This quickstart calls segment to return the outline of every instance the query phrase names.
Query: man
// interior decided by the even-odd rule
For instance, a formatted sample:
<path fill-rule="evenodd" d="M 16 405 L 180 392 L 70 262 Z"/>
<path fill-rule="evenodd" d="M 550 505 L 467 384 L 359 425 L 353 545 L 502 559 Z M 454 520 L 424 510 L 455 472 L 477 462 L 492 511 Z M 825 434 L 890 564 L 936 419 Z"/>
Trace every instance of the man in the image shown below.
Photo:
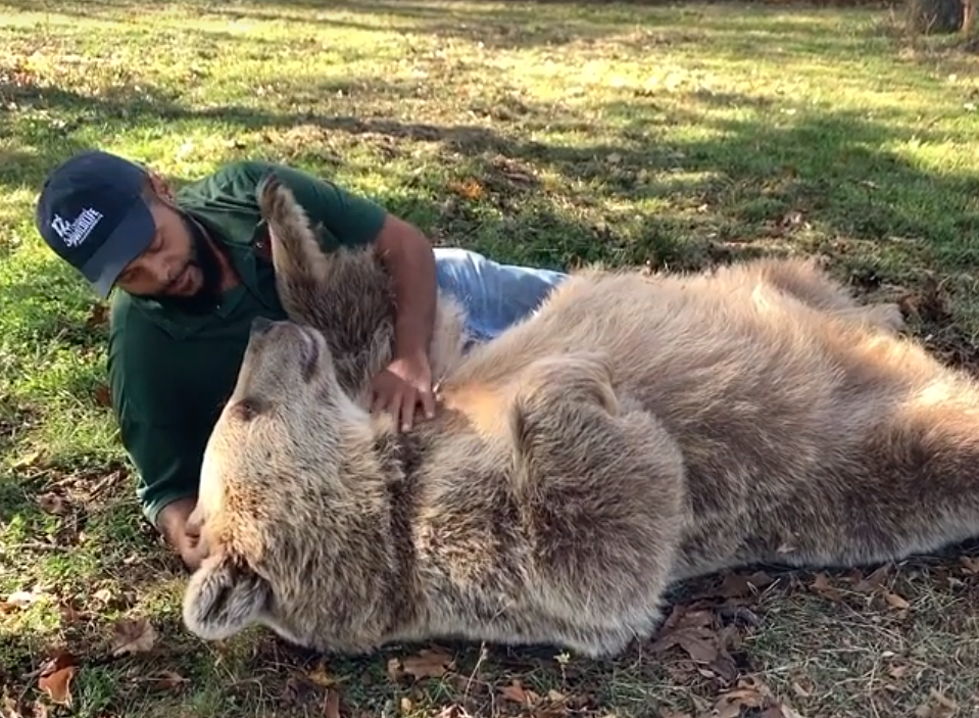
<path fill-rule="evenodd" d="M 555 272 L 497 264 L 477 254 L 457 249 L 434 249 L 420 230 L 372 202 L 291 167 L 256 161 L 235 162 L 175 192 L 157 174 L 119 156 L 100 151 L 84 151 L 55 168 L 45 182 L 36 205 L 36 226 L 43 239 L 59 257 L 78 270 L 104 299 L 116 288 L 111 305 L 108 354 L 109 387 L 122 441 L 139 474 L 137 492 L 144 514 L 192 570 L 199 564 L 201 550 L 187 520 L 195 505 L 200 463 L 209 433 L 236 379 L 252 319 L 260 315 L 275 319 L 286 317 L 275 290 L 267 228 L 260 218 L 257 197 L 262 184 L 272 173 L 290 188 L 308 213 L 324 248 L 373 244 L 393 277 L 397 303 L 394 361 L 374 378 L 374 410 L 388 410 L 408 429 L 419 404 L 428 418 L 434 410 L 432 379 L 425 349 L 433 331 L 436 285 L 455 293 L 472 313 L 472 332 L 486 340 L 530 312 L 565 275 Z"/>

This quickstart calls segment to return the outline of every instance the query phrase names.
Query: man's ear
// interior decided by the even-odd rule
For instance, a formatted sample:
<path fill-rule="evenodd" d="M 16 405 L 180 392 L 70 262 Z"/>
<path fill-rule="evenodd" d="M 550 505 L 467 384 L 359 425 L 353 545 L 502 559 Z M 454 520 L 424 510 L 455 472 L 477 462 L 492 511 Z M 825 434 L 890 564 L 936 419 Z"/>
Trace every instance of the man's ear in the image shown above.
<path fill-rule="evenodd" d="M 186 627 L 193 633 L 205 640 L 223 640 L 229 638 L 258 621 L 268 602 L 270 595 L 269 585 L 245 563 L 222 551 L 216 555 L 207 557 L 191 577 L 185 592 L 183 604 L 183 620 Z"/>
<path fill-rule="evenodd" d="M 150 169 L 147 174 L 149 183 L 157 197 L 164 200 L 169 203 L 173 203 L 174 195 L 172 190 L 164 178 L 158 173 Z"/>

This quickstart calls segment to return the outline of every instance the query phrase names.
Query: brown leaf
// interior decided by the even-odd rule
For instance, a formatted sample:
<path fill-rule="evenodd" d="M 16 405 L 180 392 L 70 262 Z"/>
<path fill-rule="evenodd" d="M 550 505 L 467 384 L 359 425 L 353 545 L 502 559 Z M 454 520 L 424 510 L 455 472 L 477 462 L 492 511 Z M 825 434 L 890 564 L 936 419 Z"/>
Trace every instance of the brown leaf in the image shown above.
<path fill-rule="evenodd" d="M 172 690 L 178 686 L 190 681 L 175 672 L 170 671 L 166 671 L 152 681 L 152 689 L 155 691 L 165 691 Z"/>
<path fill-rule="evenodd" d="M 320 662 L 313 670 L 309 671 L 307 675 L 311 682 L 323 687 L 330 687 L 336 684 L 337 680 L 329 673 L 324 663 Z"/>
<path fill-rule="evenodd" d="M 62 623 L 66 625 L 77 623 L 90 617 L 87 612 L 78 610 L 71 602 L 64 602 L 59 605 L 59 610 L 61 617 Z"/>
<path fill-rule="evenodd" d="M 761 713 L 761 718 L 804 718 L 800 713 L 791 707 L 782 703 L 777 703 L 770 706 Z"/>
<path fill-rule="evenodd" d="M 810 680 L 806 677 L 803 677 L 798 680 L 791 683 L 791 688 L 796 695 L 802 698 L 808 698 L 813 694 L 814 688 Z M 803 686 L 802 682 L 808 683 L 808 687 Z"/>
<path fill-rule="evenodd" d="M 3 698 L 0 702 L 0 715 L 3 718 L 23 718 L 16 700 L 11 697 L 4 692 Z"/>
<path fill-rule="evenodd" d="M 738 718 L 743 708 L 761 708 L 770 692 L 763 683 L 745 679 L 738 682 L 737 687 L 720 695 L 714 706 L 715 712 L 713 718 Z"/>
<path fill-rule="evenodd" d="M 96 591 L 92 594 L 92 597 L 97 600 L 104 604 L 109 604 L 113 599 L 113 592 L 108 588 L 103 588 Z"/>
<path fill-rule="evenodd" d="M 910 608 L 910 603 L 905 599 L 896 593 L 885 591 L 884 594 L 885 599 L 889 606 L 898 610 L 905 610 Z"/>
<path fill-rule="evenodd" d="M 10 594 L 0 605 L 0 612 L 4 613 L 19 609 L 23 609 L 28 607 L 38 600 L 39 596 L 29 591 L 17 591 Z"/>
<path fill-rule="evenodd" d="M 450 183 L 449 187 L 452 191 L 461 196 L 473 200 L 478 199 L 484 196 L 485 190 L 482 184 L 476 180 L 472 179 L 463 182 L 454 182 Z"/>
<path fill-rule="evenodd" d="M 113 625 L 112 654 L 117 657 L 128 653 L 133 654 L 147 652 L 152 649 L 156 641 L 156 632 L 152 625 L 144 618 L 137 619 L 121 619 Z"/>
<path fill-rule="evenodd" d="M 816 574 L 813 581 L 809 587 L 814 591 L 824 597 L 834 602 L 842 602 L 842 596 L 838 590 L 832 585 L 828 576 L 821 572 Z"/>
<path fill-rule="evenodd" d="M 555 690 L 553 689 L 548 691 L 547 696 L 548 700 L 554 703 L 563 703 L 568 700 L 566 696 Z"/>
<path fill-rule="evenodd" d="M 541 700 L 540 696 L 531 690 L 525 689 L 519 679 L 514 679 L 511 683 L 500 690 L 500 694 L 503 698 L 522 705 L 526 707 L 531 707 L 538 704 Z"/>
<path fill-rule="evenodd" d="M 45 663 L 41 670 L 38 682 L 38 686 L 49 698 L 53 703 L 70 707 L 72 703 L 71 688 L 71 683 L 77 671 L 77 660 L 69 651 L 61 651 Z"/>
<path fill-rule="evenodd" d="M 929 704 L 923 704 L 916 709 L 914 715 L 918 718 L 951 718 L 957 710 L 957 703 L 940 692 L 936 689 L 932 688 L 930 691 L 930 696 L 934 702 Z"/>
<path fill-rule="evenodd" d="M 392 658 L 388 663 L 388 673 L 395 681 L 402 675 L 410 675 L 417 680 L 430 677 L 435 678 L 441 677 L 454 668 L 454 659 L 449 655 L 442 652 L 423 649 L 416 655 L 400 659 Z"/>
<path fill-rule="evenodd" d="M 68 513 L 69 504 L 65 497 L 55 492 L 48 492 L 37 497 L 37 501 L 40 508 L 47 513 L 60 516 Z"/>
<path fill-rule="evenodd" d="M 98 304 L 93 307 L 89 317 L 86 322 L 86 327 L 92 329 L 106 324 L 108 320 L 108 306 L 105 304 Z"/>
<path fill-rule="evenodd" d="M 324 712 L 325 718 L 340 718 L 340 695 L 338 691 L 334 689 L 327 689 L 324 701 Z"/>
<path fill-rule="evenodd" d="M 970 575 L 979 574 L 979 558 L 966 556 L 961 556 L 960 561 L 963 565 L 963 573 Z"/>
<path fill-rule="evenodd" d="M 911 666 L 905 663 L 906 664 L 902 664 L 891 666 L 888 670 L 888 674 L 896 680 L 899 680 L 905 676 Z"/>
<path fill-rule="evenodd" d="M 104 407 L 111 407 L 112 405 L 111 391 L 107 384 L 100 384 L 96 389 L 94 393 L 94 398 L 97 405 Z"/>

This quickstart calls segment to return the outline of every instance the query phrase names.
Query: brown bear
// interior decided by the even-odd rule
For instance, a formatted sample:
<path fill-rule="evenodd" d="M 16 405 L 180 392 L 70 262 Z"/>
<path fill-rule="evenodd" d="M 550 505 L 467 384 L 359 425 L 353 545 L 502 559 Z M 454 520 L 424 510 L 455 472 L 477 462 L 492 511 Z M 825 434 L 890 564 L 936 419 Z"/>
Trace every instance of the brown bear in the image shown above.
<path fill-rule="evenodd" d="M 293 321 L 255 321 L 237 384 L 207 444 L 195 517 L 209 553 L 186 587 L 182 618 L 190 631 L 206 639 L 224 639 L 253 624 L 264 625 L 293 643 L 328 652 L 366 653 L 393 642 L 448 638 L 501 643 L 558 645 L 592 657 L 613 655 L 654 632 L 662 617 L 664 594 L 674 581 L 764 560 L 808 567 L 849 566 L 898 559 L 979 535 L 979 387 L 967 376 L 941 364 L 900 333 L 901 316 L 893 305 L 861 306 L 812 262 L 785 259 L 750 262 L 700 274 L 647 276 L 631 271 L 580 270 L 558 288 L 538 312 L 498 338 L 464 353 L 461 312 L 447 300 L 432 351 L 440 368 L 442 404 L 436 417 L 402 433 L 359 401 L 367 369 L 391 343 L 388 279 L 369 249 L 323 256 L 288 190 L 270 181 L 261 197 L 273 234 L 273 259 Z"/>

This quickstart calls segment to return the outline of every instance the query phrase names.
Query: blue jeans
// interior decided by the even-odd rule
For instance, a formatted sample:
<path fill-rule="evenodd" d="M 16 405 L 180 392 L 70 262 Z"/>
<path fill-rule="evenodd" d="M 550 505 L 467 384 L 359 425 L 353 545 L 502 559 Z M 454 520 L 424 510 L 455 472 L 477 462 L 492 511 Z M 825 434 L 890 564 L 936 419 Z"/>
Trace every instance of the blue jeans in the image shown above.
<path fill-rule="evenodd" d="M 468 328 L 475 341 L 482 342 L 494 338 L 512 324 L 532 313 L 555 287 L 569 275 L 560 272 L 498 263 L 480 254 L 465 249 L 435 247 L 437 283 L 442 290 L 453 294 L 464 306 L 468 313 Z"/>

